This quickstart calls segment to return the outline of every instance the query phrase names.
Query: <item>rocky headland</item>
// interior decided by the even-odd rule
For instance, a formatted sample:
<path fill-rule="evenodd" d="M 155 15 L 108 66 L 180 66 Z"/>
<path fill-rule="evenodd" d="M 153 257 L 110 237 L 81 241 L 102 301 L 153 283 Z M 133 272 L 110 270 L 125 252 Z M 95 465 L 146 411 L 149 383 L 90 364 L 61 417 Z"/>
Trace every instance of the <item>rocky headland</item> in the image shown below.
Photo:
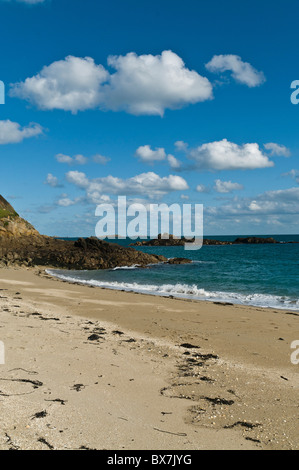
<path fill-rule="evenodd" d="M 142 268 L 150 264 L 162 262 L 173 264 L 178 264 L 191 262 L 183 258 L 168 260 L 164 256 L 144 253 L 133 248 L 120 246 L 116 243 L 111 243 L 97 239 L 96 237 L 80 238 L 76 241 L 59 239 L 42 235 L 29 223 L 21 217 L 4 198 L 0 195 L 0 266 L 7 266 L 16 265 L 33 267 L 34 266 L 45 266 L 64 269 L 87 270 L 109 269 L 117 267 L 137 265 Z"/>
<path fill-rule="evenodd" d="M 64 269 L 87 270 L 109 269 L 117 267 L 137 265 L 142 268 L 152 264 L 162 262 L 174 265 L 192 263 L 188 258 L 173 258 L 169 260 L 161 255 L 144 253 L 131 247 L 124 247 L 117 244 L 97 239 L 96 237 L 80 238 L 76 241 L 70 240 L 64 240 L 53 237 L 42 235 L 29 223 L 18 215 L 14 208 L 0 195 L 0 266 L 20 265 L 27 266 L 45 266 Z M 179 239 L 171 235 L 159 234 L 157 239 L 133 242 L 130 246 L 181 246 L 191 241 L 184 238 Z M 273 238 L 249 237 L 245 238 L 238 238 L 233 241 L 225 241 L 210 239 L 204 239 L 203 245 L 226 245 L 249 244 L 274 244 L 281 243 Z"/>

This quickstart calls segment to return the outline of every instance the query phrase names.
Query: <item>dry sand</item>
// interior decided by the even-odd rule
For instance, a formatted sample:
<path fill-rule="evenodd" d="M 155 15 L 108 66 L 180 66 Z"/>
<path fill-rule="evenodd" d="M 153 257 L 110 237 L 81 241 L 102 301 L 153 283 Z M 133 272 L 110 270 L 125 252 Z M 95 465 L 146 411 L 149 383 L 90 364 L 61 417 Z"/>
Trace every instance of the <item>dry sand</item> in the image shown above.
<path fill-rule="evenodd" d="M 154 450 L 229 449 L 299 449 L 299 367 L 291 364 L 291 342 L 299 339 L 299 315 L 293 312 L 171 299 L 102 289 L 67 283 L 51 278 L 38 269 L 0 269 L 0 340 L 5 343 L 6 365 L 0 365 L 0 404 L 1 412 L 0 449 L 150 449 Z"/>

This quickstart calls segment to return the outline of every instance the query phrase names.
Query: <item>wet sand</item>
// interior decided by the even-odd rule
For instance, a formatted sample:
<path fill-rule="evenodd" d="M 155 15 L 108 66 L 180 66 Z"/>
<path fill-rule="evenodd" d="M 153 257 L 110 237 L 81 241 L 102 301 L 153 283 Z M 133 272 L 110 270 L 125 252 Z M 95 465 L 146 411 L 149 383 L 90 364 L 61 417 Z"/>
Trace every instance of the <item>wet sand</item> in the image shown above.
<path fill-rule="evenodd" d="M 103 289 L 67 283 L 51 278 L 41 270 L 9 268 L 0 270 L 0 339 L 5 345 L 5 364 L 0 366 L 0 404 L 1 410 L 0 449 L 151 449 L 155 450 L 228 449 L 299 449 L 299 367 L 291 363 L 291 343 L 299 338 L 299 314 L 288 311 L 180 300 Z"/>

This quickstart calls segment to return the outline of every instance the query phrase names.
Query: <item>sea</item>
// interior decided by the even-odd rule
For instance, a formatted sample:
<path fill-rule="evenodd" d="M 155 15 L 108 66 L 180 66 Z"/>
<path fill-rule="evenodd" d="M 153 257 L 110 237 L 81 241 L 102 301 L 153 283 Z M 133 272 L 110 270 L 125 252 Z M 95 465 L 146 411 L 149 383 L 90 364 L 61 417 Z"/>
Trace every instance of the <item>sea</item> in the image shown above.
<path fill-rule="evenodd" d="M 285 242 L 299 242 L 299 235 L 258 235 L 262 237 L 271 236 L 281 243 L 275 244 L 204 246 L 199 250 L 192 251 L 184 250 L 184 246 L 174 247 L 135 247 L 140 251 L 162 255 L 168 258 L 182 257 L 192 259 L 192 264 L 171 265 L 162 263 L 151 265 L 143 270 L 137 266 L 91 271 L 47 270 L 51 275 L 70 282 L 77 282 L 97 287 L 136 292 L 160 296 L 238 304 L 299 311 L 299 244 Z M 210 236 L 206 238 L 227 241 L 234 241 L 239 235 L 232 236 Z M 109 241 L 128 247 L 132 240 L 125 239 Z"/>

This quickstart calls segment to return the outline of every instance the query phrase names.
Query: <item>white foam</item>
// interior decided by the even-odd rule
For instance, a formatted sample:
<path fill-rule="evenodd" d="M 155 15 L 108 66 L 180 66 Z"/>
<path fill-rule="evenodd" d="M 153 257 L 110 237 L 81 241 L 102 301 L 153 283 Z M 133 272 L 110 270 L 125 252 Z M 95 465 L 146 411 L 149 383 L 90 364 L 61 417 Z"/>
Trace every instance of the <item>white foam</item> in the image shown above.
<path fill-rule="evenodd" d="M 120 270 L 131 270 L 136 269 L 141 265 L 135 264 L 137 265 L 127 266 L 116 267 L 112 269 L 113 271 Z"/>
<path fill-rule="evenodd" d="M 81 279 L 73 276 L 59 273 L 54 270 L 47 270 L 46 272 L 51 275 L 60 279 L 75 283 L 74 282 L 92 286 L 117 290 L 122 290 L 130 292 L 136 292 L 162 296 L 173 296 L 179 298 L 185 298 L 197 300 L 228 302 L 235 304 L 258 306 L 267 308 L 286 309 L 299 311 L 299 300 L 293 300 L 291 298 L 259 293 L 247 295 L 240 293 L 217 291 L 208 291 L 195 285 L 181 284 L 165 284 L 161 285 L 147 284 L 143 285 L 135 282 L 133 283 L 100 281 L 92 279 L 88 280 Z"/>

